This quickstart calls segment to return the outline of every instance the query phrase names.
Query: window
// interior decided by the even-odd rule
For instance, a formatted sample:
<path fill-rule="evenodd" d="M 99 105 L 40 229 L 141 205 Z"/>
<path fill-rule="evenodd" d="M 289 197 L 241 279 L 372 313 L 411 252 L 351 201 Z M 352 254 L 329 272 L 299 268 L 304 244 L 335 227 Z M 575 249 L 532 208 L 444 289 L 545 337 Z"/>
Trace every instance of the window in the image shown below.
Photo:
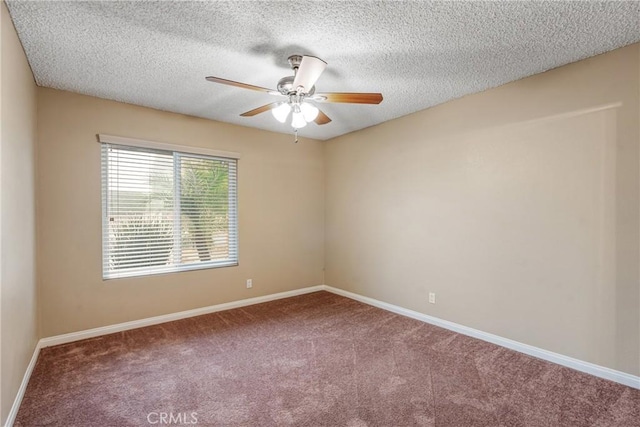
<path fill-rule="evenodd" d="M 169 150 L 102 143 L 103 252 L 103 278 L 107 279 L 206 268 L 238 265 L 237 230 L 237 159 Z"/>

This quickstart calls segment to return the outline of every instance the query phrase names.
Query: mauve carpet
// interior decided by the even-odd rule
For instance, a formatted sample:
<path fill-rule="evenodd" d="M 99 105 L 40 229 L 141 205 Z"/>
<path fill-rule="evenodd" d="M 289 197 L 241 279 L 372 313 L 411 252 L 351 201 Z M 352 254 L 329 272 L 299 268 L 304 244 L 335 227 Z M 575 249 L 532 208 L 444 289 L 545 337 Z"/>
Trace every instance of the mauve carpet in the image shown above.
<path fill-rule="evenodd" d="M 160 426 L 167 425 L 230 426 L 613 426 L 640 426 L 640 391 L 607 381 L 326 292 L 315 293 L 197 317 L 42 349 L 14 425 L 18 426 Z"/>

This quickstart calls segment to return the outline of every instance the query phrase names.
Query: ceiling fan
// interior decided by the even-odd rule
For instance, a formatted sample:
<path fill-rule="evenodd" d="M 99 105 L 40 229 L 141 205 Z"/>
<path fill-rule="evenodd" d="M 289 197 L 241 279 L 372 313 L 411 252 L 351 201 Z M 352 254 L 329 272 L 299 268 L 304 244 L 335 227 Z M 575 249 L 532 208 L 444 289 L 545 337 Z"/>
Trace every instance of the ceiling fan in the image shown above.
<path fill-rule="evenodd" d="M 296 133 L 298 129 L 303 127 L 312 121 L 319 125 L 323 125 L 332 122 L 330 118 L 309 101 L 322 102 L 368 104 L 378 104 L 384 100 L 381 93 L 315 93 L 315 84 L 327 66 L 326 62 L 313 56 L 292 55 L 287 59 L 295 75 L 281 78 L 277 85 L 277 90 L 274 90 L 212 76 L 206 77 L 207 81 L 263 92 L 287 98 L 288 99 L 267 104 L 241 114 L 244 117 L 250 117 L 270 110 L 275 118 L 281 123 L 285 123 L 291 113 L 291 125 Z"/>

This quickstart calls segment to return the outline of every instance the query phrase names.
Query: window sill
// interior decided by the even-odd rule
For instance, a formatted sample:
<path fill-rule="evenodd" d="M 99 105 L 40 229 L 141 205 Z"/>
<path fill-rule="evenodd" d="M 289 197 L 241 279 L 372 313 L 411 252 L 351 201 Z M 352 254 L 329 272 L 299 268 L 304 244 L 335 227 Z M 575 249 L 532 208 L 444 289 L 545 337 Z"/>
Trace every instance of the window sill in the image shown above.
<path fill-rule="evenodd" d="M 113 272 L 103 273 L 103 281 L 125 278 L 146 277 L 144 276 L 161 275 L 188 271 L 219 268 L 230 267 L 234 267 L 239 265 L 238 261 L 223 261 L 204 263 L 192 264 L 188 264 L 177 266 L 168 266 L 164 268 L 155 268 L 152 270 L 142 268 L 140 269 L 132 269 L 120 272 Z"/>

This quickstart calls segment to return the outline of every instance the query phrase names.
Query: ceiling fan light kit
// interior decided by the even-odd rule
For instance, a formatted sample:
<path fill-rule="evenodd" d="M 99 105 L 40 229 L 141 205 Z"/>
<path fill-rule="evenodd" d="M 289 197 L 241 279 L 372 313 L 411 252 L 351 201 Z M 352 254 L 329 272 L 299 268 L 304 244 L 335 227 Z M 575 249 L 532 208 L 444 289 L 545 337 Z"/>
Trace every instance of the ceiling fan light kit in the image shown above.
<path fill-rule="evenodd" d="M 266 111 L 270 110 L 275 119 L 282 123 L 286 122 L 291 114 L 291 126 L 293 127 L 297 143 L 297 130 L 304 127 L 312 121 L 321 126 L 332 121 L 324 112 L 308 101 L 321 102 L 367 104 L 379 104 L 384 99 L 380 93 L 315 93 L 315 84 L 327 66 L 326 62 L 319 58 L 311 56 L 292 55 L 287 59 L 295 75 L 281 78 L 277 85 L 277 90 L 270 89 L 211 76 L 206 78 L 207 81 L 263 92 L 273 95 L 288 97 L 285 101 L 271 103 L 241 114 L 244 117 L 251 117 Z"/>
<path fill-rule="evenodd" d="M 271 109 L 272 114 L 280 123 L 285 123 L 290 113 L 293 112 L 291 124 L 293 128 L 301 128 L 305 126 L 310 122 L 315 120 L 319 113 L 319 109 L 310 103 L 308 102 L 304 102 L 303 97 L 295 94 L 289 96 L 289 101 L 278 103 L 278 105 Z"/>

